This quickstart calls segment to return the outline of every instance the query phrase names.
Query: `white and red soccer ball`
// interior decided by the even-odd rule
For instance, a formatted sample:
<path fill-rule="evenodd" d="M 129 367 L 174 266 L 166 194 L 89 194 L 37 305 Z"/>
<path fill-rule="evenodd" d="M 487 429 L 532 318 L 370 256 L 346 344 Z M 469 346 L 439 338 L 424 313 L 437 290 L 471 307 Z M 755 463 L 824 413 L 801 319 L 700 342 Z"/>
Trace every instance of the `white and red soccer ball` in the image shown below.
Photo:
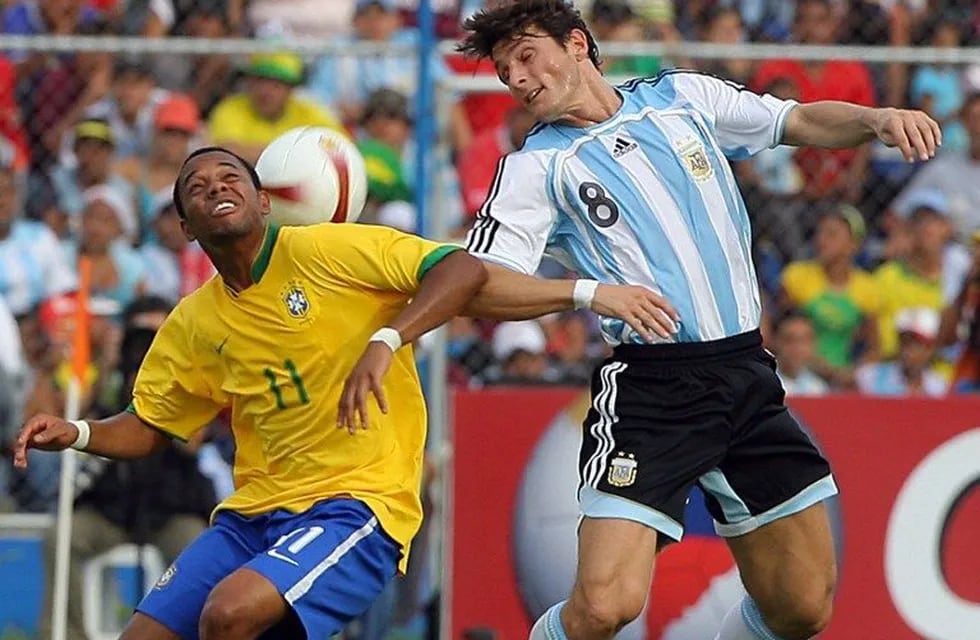
<path fill-rule="evenodd" d="M 362 212 L 367 197 L 367 174 L 363 157 L 352 141 L 336 131 L 322 127 L 299 127 L 290 130 L 273 140 L 261 154 L 256 164 L 256 169 L 264 188 L 270 195 L 272 202 L 271 220 L 283 225 L 308 225 L 326 222 L 355 222 Z"/>

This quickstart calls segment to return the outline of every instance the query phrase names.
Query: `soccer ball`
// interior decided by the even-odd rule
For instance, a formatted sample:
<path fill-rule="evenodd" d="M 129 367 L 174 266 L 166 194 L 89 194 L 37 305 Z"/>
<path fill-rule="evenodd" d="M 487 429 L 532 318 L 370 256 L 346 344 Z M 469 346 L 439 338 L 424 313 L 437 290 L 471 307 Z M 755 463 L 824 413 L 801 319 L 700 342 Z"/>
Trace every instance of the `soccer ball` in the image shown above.
<path fill-rule="evenodd" d="M 276 138 L 263 151 L 256 164 L 256 170 L 271 199 L 271 220 L 283 225 L 308 225 L 326 222 L 355 222 L 363 209 L 367 194 L 367 175 L 363 157 L 353 142 L 334 130 L 321 127 L 299 127 L 290 130 Z"/>

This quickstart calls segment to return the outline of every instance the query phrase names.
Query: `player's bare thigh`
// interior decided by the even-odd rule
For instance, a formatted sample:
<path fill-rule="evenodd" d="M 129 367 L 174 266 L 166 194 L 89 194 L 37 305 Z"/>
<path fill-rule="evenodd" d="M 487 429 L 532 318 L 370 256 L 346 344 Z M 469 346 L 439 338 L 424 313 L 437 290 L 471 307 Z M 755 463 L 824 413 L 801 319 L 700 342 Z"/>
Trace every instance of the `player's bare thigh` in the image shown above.
<path fill-rule="evenodd" d="M 137 611 L 130 620 L 119 639 L 122 640 L 181 640 L 180 636 L 173 632 L 165 626 L 151 617 Z"/>
<path fill-rule="evenodd" d="M 650 590 L 657 550 L 657 531 L 643 524 L 625 519 L 587 518 L 582 520 L 579 532 L 579 556 L 576 580 L 572 594 L 562 613 L 563 625 L 570 640 L 589 639 L 612 636 L 617 630 L 637 617 L 642 611 Z"/>
<path fill-rule="evenodd" d="M 744 535 L 726 539 L 738 566 L 743 583 L 762 613 L 768 625 L 778 634 L 788 637 L 808 637 L 828 622 L 831 612 L 832 595 L 836 582 L 836 567 L 835 552 L 830 524 L 825 505 L 818 503 L 798 513 L 774 521 Z"/>

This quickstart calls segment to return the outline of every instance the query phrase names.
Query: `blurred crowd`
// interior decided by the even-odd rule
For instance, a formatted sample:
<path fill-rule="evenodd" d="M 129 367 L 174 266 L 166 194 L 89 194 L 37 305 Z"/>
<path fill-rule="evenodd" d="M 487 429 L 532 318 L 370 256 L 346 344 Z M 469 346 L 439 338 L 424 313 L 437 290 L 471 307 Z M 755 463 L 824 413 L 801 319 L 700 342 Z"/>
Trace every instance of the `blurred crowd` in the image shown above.
<path fill-rule="evenodd" d="M 171 198 L 172 183 L 187 152 L 206 144 L 226 145 L 252 161 L 274 137 L 300 124 L 330 127 L 355 140 L 367 161 L 370 199 L 361 220 L 414 231 L 416 60 L 410 54 L 344 55 L 305 58 L 286 52 L 291 37 L 413 46 L 418 41 L 414 0 L 0 0 L 0 30 L 15 35 L 130 35 L 197 38 L 250 37 L 283 42 L 283 52 L 250 56 L 63 53 L 6 50 L 0 53 L 0 442 L 6 449 L 24 415 L 64 412 L 79 262 L 91 264 L 91 361 L 83 385 L 83 414 L 96 418 L 125 408 L 133 374 L 161 320 L 178 300 L 214 274 L 199 245 L 185 243 Z M 763 332 L 789 394 L 815 395 L 836 391 L 895 396 L 974 392 L 980 384 L 980 66 L 931 64 L 673 59 L 637 54 L 603 59 L 610 77 L 651 76 L 674 66 L 700 69 L 784 98 L 921 108 L 942 124 L 943 144 L 936 160 L 908 165 L 896 151 L 876 144 L 845 152 L 776 147 L 733 166 L 754 224 L 756 261 L 764 300 Z M 589 0 L 578 2 L 600 42 L 670 42 L 916 45 L 955 48 L 980 42 L 980 4 L 963 0 Z M 210 507 L 231 489 L 229 430 L 220 417 L 196 442 L 176 445 L 151 467 L 89 461 L 79 476 L 80 512 L 99 522 L 79 558 L 88 557 L 124 538 L 146 542 L 169 521 L 168 542 L 158 544 L 168 558 L 201 528 Z M 449 324 L 450 380 L 459 386 L 587 384 L 592 367 L 610 353 L 591 314 L 578 312 L 503 324 L 460 318 Z M 457 239 L 462 237 L 491 186 L 498 157 L 520 147 L 533 121 L 506 93 L 456 94 L 438 133 L 450 152 L 428 163 L 438 174 Z M 0 464 L 0 509 L 52 511 L 58 458 L 38 455 L 25 475 Z M 461 20 L 483 6 L 508 0 L 434 0 L 439 38 L 456 38 Z M 492 64 L 438 53 L 432 63 L 435 82 L 451 74 L 494 76 Z M 132 498 L 161 492 L 112 492 L 120 485 L 189 482 L 178 493 L 196 498 L 176 504 Z M 393 616 L 412 617 L 392 604 L 379 619 L 364 620 L 359 632 L 367 638 Z M 564 268 L 546 260 L 541 275 L 567 278 Z M 430 353 L 424 339 L 419 350 L 422 366 Z"/>

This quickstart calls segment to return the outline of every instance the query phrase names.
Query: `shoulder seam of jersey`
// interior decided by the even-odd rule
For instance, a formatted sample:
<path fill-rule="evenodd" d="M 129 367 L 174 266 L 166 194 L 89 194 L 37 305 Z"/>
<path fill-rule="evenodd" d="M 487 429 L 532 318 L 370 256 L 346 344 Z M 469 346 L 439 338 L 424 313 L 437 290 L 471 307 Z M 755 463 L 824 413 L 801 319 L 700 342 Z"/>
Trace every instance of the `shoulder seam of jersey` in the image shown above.
<path fill-rule="evenodd" d="M 722 82 L 734 89 L 740 91 L 745 91 L 749 90 L 745 86 L 731 80 L 719 76 L 710 72 L 693 69 L 678 69 L 666 69 L 659 72 L 656 76 L 635 78 L 626 82 L 618 86 L 623 90 L 631 92 L 635 90 L 640 84 L 646 84 L 655 85 L 668 76 L 678 74 L 688 74 L 705 76 L 713 78 Z"/>
<path fill-rule="evenodd" d="M 251 268 L 251 276 L 253 283 L 258 283 L 266 271 L 270 261 L 272 251 L 279 233 L 280 227 L 274 223 L 269 223 L 260 249 Z"/>
<path fill-rule="evenodd" d="M 456 245 L 442 245 L 427 254 L 423 259 L 419 267 L 417 274 L 417 281 L 421 282 L 425 275 L 434 267 L 449 255 L 464 249 Z"/>

